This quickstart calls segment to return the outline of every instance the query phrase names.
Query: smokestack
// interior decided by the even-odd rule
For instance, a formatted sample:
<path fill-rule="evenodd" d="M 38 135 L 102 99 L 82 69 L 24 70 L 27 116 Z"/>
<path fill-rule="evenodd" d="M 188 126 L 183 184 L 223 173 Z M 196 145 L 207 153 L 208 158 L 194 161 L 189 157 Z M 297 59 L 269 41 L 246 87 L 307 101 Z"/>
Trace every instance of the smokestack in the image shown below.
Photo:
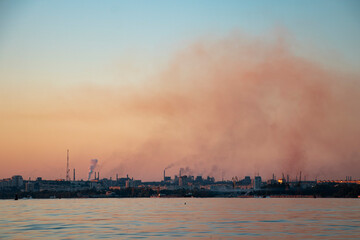
<path fill-rule="evenodd" d="M 75 181 L 75 167 L 73 170 L 73 181 Z"/>
<path fill-rule="evenodd" d="M 181 176 L 181 169 L 180 167 L 179 174 L 179 179 Z"/>
<path fill-rule="evenodd" d="M 165 180 L 165 168 L 164 170 L 164 182 Z"/>
<path fill-rule="evenodd" d="M 118 174 L 116 174 L 116 181 L 118 181 Z"/>
<path fill-rule="evenodd" d="M 88 182 L 91 178 L 91 176 L 93 172 L 96 167 L 98 160 L 96 159 L 91 159 L 90 162 L 89 173 L 88 178 Z M 96 171 L 95 173 L 95 180 L 96 178 Z"/>
<path fill-rule="evenodd" d="M 67 160 L 66 175 L 66 181 L 70 181 L 70 176 L 69 175 L 70 171 L 69 166 L 69 151 L 67 148 Z"/>
<path fill-rule="evenodd" d="M 97 177 L 98 175 L 97 180 L 99 180 L 99 171 L 98 173 Z"/>

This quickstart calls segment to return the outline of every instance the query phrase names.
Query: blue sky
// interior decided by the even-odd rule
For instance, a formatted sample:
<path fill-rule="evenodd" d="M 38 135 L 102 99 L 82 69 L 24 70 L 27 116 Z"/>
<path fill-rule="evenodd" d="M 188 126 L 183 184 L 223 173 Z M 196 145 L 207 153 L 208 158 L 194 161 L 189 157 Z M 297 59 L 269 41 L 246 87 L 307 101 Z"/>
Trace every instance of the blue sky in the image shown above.
<path fill-rule="evenodd" d="M 301 55 L 330 66 L 341 65 L 340 69 L 347 71 L 356 71 L 360 64 L 360 1 L 354 1 L 32 1 L 24 2 L 2 1 L 0 5 L 0 72 L 8 76 L 21 69 L 27 75 L 55 75 L 63 77 L 54 79 L 55 82 L 70 82 L 83 81 L 87 76 L 97 82 L 111 77 L 107 70 L 127 58 L 145 65 L 154 62 L 164 61 L 175 52 L 198 38 L 212 38 L 223 37 L 234 31 L 239 31 L 250 35 L 261 36 L 266 35 L 278 28 L 286 30 L 291 37 L 294 53 Z"/>

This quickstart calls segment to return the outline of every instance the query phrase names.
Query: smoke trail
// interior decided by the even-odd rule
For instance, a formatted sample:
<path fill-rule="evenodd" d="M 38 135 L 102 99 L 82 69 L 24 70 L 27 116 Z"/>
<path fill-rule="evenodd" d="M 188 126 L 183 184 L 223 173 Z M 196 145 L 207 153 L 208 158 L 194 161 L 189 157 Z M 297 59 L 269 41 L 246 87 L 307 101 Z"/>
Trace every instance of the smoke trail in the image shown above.
<path fill-rule="evenodd" d="M 164 169 L 166 170 L 171 168 L 176 164 L 173 163 L 169 165 Z"/>
<path fill-rule="evenodd" d="M 98 162 L 98 160 L 96 159 L 91 159 L 90 162 L 89 173 L 88 178 L 88 182 L 91 178 L 91 176 L 94 170 L 95 169 Z"/>
<path fill-rule="evenodd" d="M 180 168 L 181 174 L 184 175 L 194 175 L 194 174 L 193 170 L 189 167 L 184 167 L 186 168 Z"/>

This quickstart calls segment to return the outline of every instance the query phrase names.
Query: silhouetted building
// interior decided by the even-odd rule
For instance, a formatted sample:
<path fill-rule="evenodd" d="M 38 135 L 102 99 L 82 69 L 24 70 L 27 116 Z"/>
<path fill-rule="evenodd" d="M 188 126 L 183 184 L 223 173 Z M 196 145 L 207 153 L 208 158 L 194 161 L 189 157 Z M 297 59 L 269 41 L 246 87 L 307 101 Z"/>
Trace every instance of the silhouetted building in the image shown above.
<path fill-rule="evenodd" d="M 261 177 L 259 176 L 255 176 L 254 183 L 254 190 L 259 190 L 261 187 L 261 182 L 262 184 L 261 180 Z"/>
<path fill-rule="evenodd" d="M 35 183 L 31 182 L 27 182 L 25 185 L 25 191 L 28 192 L 33 192 L 35 189 Z"/>
<path fill-rule="evenodd" d="M 241 182 L 242 185 L 250 185 L 251 184 L 251 180 L 250 176 L 245 176 L 245 177 Z"/>
<path fill-rule="evenodd" d="M 215 178 L 213 177 L 208 176 L 207 179 L 208 182 L 215 182 Z"/>
<path fill-rule="evenodd" d="M 19 188 L 23 186 L 23 180 L 22 176 L 18 175 L 16 175 L 12 177 L 12 186 L 18 188 Z"/>
<path fill-rule="evenodd" d="M 197 176 L 195 181 L 198 182 L 202 182 L 203 180 L 202 176 Z"/>

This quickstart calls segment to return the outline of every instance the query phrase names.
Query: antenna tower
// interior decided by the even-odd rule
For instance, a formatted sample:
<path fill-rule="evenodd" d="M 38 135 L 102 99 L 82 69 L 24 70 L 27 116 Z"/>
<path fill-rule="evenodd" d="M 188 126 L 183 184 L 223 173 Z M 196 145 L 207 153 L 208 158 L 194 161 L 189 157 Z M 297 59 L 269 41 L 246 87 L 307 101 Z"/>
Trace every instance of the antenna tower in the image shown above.
<path fill-rule="evenodd" d="M 67 150 L 67 161 L 66 176 L 66 181 L 70 181 L 70 176 L 69 175 L 70 171 L 69 166 L 69 150 Z"/>

